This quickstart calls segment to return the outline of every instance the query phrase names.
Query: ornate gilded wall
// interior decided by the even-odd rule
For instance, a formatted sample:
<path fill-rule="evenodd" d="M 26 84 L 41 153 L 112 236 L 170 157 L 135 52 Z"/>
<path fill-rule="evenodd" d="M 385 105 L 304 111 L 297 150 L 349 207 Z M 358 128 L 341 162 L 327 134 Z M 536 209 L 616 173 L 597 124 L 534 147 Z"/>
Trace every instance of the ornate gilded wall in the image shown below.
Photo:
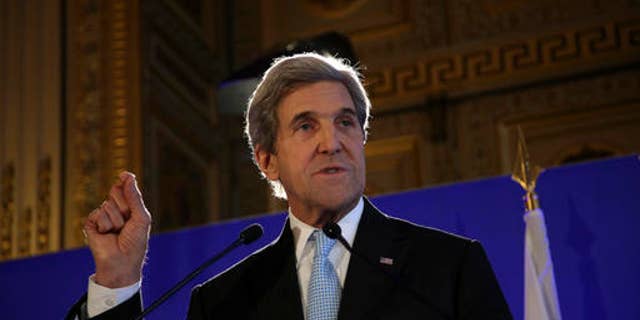
<path fill-rule="evenodd" d="M 140 179 L 148 206 L 154 212 L 154 232 L 285 208 L 271 197 L 267 184 L 259 179 L 242 135 L 242 116 L 218 113 L 215 90 L 222 79 L 257 58 L 292 41 L 328 31 L 337 31 L 349 36 L 362 65 L 373 106 L 372 134 L 367 145 L 367 194 L 377 194 L 508 173 L 515 155 L 515 130 L 519 125 L 524 131 L 533 160 L 543 167 L 640 151 L 640 59 L 640 0 L 551 1 L 547 0 L 351 0 L 343 1 L 291 0 L 192 1 L 180 0 L 79 0 L 32 2 L 0 1 L 0 136 L 0 260 L 82 245 L 81 225 L 85 216 L 102 201 L 119 170 L 133 170 Z"/>

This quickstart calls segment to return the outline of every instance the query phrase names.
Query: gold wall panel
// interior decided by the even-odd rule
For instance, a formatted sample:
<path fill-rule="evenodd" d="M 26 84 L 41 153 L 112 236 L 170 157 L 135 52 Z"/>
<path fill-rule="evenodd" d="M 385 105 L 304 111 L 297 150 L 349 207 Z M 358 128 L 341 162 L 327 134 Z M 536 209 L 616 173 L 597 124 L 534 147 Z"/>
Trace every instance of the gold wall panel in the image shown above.
<path fill-rule="evenodd" d="M 159 121 L 153 120 L 150 124 L 152 134 L 147 142 L 151 150 L 149 171 L 153 173 L 150 177 L 145 192 L 145 197 L 151 200 L 148 205 L 154 216 L 154 232 L 172 230 L 188 226 L 199 225 L 218 220 L 219 208 L 220 203 L 218 177 L 216 176 L 217 166 L 194 150 L 187 143 Z"/>
<path fill-rule="evenodd" d="M 421 141 L 419 137 L 414 135 L 408 135 L 370 141 L 365 145 L 365 154 L 367 166 L 366 171 L 367 178 L 365 194 L 369 195 L 373 195 L 392 192 L 398 190 L 403 190 L 421 187 L 424 182 L 424 163 L 423 159 Z"/>
<path fill-rule="evenodd" d="M 503 172 L 509 172 L 515 157 L 516 131 L 518 126 L 522 127 L 531 157 L 531 161 L 547 168 L 565 163 L 567 158 L 575 156 L 583 150 L 590 150 L 611 153 L 606 156 L 630 154 L 640 149 L 640 140 L 631 138 L 640 136 L 640 101 L 617 105 L 612 105 L 588 110 L 539 114 L 534 117 L 517 117 L 503 120 L 498 127 L 499 131 L 501 158 L 501 167 Z"/>
<path fill-rule="evenodd" d="M 147 171 L 144 177 L 146 182 L 145 197 L 156 219 L 155 231 L 164 231 L 219 220 L 228 200 L 228 189 L 223 184 L 221 162 L 225 160 L 225 135 L 220 129 L 220 120 L 215 104 L 215 85 L 224 78 L 225 58 L 218 48 L 226 48 L 222 43 L 211 43 L 219 40 L 217 26 L 222 25 L 217 19 L 219 13 L 213 10 L 223 5 L 217 2 L 179 2 L 163 1 L 142 1 L 141 48 L 142 87 L 141 94 L 144 118 L 142 138 L 144 146 L 143 153 L 143 165 Z M 199 7 L 204 11 L 195 13 L 194 7 Z"/>
<path fill-rule="evenodd" d="M 565 158 L 574 153 L 573 149 L 588 146 L 596 149 L 613 151 L 613 154 L 624 154 L 640 152 L 640 144 L 636 143 L 636 139 L 630 139 L 640 126 L 640 122 L 633 121 L 617 124 L 614 110 L 620 111 L 622 107 L 630 120 L 636 119 L 629 109 L 640 101 L 640 69 L 629 68 L 590 76 L 564 80 L 515 90 L 486 95 L 451 103 L 449 110 L 454 119 L 457 138 L 447 152 L 454 159 L 447 170 L 456 171 L 460 179 L 470 179 L 510 173 L 515 154 L 515 125 L 522 125 L 532 159 L 543 166 L 557 165 L 560 160 L 553 157 Z M 533 142 L 528 138 L 538 136 L 538 131 L 546 134 L 545 138 Z M 607 137 L 605 145 L 592 132 L 598 132 Z M 570 130 L 571 126 L 586 125 L 590 130 Z M 607 148 L 594 148 L 600 145 L 610 146 Z M 563 125 L 568 129 L 563 132 Z M 535 142 L 535 147 L 530 145 Z"/>
<path fill-rule="evenodd" d="M 312 36 L 326 31 L 339 31 L 351 37 L 354 42 L 364 41 L 375 38 L 392 37 L 409 31 L 413 22 L 411 6 L 411 1 L 406 0 L 346 1 L 327 1 L 270 0 L 262 3 L 262 28 L 263 49 L 269 48 L 276 44 L 281 44 L 301 38 Z M 292 19 L 282 17 L 297 17 Z"/>

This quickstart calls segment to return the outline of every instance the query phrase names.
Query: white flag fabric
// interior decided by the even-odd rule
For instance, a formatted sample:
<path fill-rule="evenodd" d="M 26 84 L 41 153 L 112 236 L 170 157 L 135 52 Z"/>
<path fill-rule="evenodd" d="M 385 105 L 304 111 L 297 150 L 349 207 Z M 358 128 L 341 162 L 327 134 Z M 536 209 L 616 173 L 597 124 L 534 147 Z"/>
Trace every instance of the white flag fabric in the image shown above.
<path fill-rule="evenodd" d="M 543 211 L 539 208 L 526 213 L 524 219 L 526 224 L 525 239 L 525 255 L 524 262 L 525 284 L 525 320 L 560 320 L 561 316 L 557 294 L 555 279 Z"/>

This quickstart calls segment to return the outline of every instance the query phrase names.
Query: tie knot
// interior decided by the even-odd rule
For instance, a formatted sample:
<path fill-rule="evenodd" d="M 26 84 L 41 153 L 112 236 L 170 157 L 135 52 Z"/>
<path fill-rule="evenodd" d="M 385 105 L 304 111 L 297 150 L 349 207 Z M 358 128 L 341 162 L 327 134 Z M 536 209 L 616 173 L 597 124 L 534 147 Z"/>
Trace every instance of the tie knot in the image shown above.
<path fill-rule="evenodd" d="M 313 233 L 313 237 L 315 238 L 315 242 L 316 254 L 323 258 L 326 258 L 337 240 L 327 237 L 322 231 L 316 230 Z"/>

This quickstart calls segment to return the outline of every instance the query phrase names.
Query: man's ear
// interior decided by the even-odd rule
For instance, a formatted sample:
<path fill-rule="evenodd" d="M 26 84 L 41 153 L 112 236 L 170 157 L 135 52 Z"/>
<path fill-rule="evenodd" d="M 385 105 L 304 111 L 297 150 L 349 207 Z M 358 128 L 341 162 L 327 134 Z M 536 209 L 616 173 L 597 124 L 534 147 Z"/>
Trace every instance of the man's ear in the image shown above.
<path fill-rule="evenodd" d="M 267 151 L 260 145 L 256 145 L 254 148 L 254 157 L 257 164 L 258 164 L 261 171 L 269 180 L 274 180 L 274 181 L 279 179 L 278 164 L 278 159 L 276 154 L 273 154 Z"/>

